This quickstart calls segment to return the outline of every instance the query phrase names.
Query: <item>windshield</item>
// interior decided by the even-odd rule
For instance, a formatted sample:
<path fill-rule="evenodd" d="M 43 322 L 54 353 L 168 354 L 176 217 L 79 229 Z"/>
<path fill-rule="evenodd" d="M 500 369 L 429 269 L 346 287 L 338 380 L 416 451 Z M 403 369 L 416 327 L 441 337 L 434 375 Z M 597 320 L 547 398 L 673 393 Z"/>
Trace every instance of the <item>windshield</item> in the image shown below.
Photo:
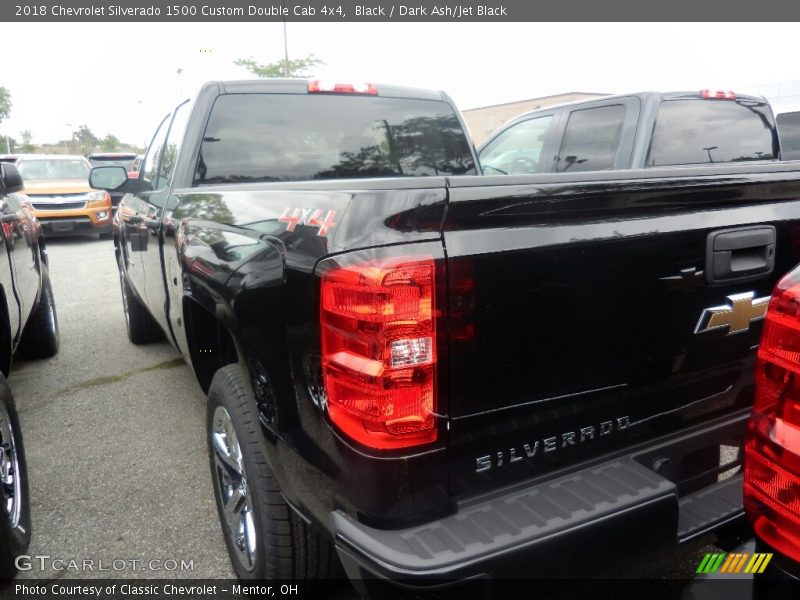
<path fill-rule="evenodd" d="M 476 174 L 468 139 L 452 107 L 443 101 L 355 96 L 267 94 L 230 94 L 219 97 L 212 110 L 204 137 L 195 177 L 195 184 L 256 181 L 294 181 L 347 178 Z"/>
<path fill-rule="evenodd" d="M 19 170 L 22 176 L 26 180 L 49 180 L 72 179 L 88 179 L 89 172 L 89 168 L 85 161 L 80 159 L 68 159 L 37 159 L 20 161 L 19 166 Z"/>

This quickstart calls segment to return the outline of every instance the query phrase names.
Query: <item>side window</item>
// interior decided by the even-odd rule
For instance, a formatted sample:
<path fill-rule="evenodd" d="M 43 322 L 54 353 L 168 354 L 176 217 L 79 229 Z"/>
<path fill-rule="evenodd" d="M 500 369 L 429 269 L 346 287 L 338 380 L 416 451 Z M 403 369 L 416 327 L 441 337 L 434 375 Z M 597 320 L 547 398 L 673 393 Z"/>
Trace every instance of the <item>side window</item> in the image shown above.
<path fill-rule="evenodd" d="M 776 118 L 780 143 L 782 160 L 796 160 L 800 159 L 800 112 L 796 111 L 787 113 L 779 114 Z"/>
<path fill-rule="evenodd" d="M 613 168 L 622 133 L 626 112 L 625 106 L 621 104 L 573 111 L 569 117 L 560 149 L 556 168 L 556 172 L 572 172 L 604 170 Z"/>
<path fill-rule="evenodd" d="M 543 116 L 521 122 L 502 132 L 481 151 L 480 162 L 485 174 L 529 174 L 542 172 L 544 168 L 541 154 L 548 134 L 553 123 L 553 116 Z"/>
<path fill-rule="evenodd" d="M 164 188 L 167 184 L 167 180 L 161 177 L 159 170 L 162 154 L 168 132 L 171 114 L 166 116 L 162 121 L 149 146 L 141 167 L 142 176 L 146 186 L 146 191 L 158 191 Z"/>
<path fill-rule="evenodd" d="M 183 140 L 191 110 L 191 101 L 188 100 L 176 108 L 172 121 L 167 138 L 162 150 L 159 171 L 159 182 L 169 183 L 173 176 L 180 147 Z"/>

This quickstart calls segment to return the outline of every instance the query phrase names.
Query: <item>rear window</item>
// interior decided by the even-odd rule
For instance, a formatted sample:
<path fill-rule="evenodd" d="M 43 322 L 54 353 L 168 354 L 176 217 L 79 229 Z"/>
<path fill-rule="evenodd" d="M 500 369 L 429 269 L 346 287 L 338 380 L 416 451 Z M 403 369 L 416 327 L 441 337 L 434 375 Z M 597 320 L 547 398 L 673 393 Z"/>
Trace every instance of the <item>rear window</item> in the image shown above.
<path fill-rule="evenodd" d="M 453 110 L 447 103 L 439 101 L 356 96 L 320 95 L 230 94 L 221 96 L 215 101 L 204 136 L 194 181 L 195 185 L 237 182 L 315 180 L 345 178 L 476 174 L 467 138 Z"/>
<path fill-rule="evenodd" d="M 800 111 L 780 114 L 776 118 L 781 149 L 781 156 L 783 160 L 800 160 Z"/>
<path fill-rule="evenodd" d="M 776 159 L 775 134 L 770 110 L 765 102 L 743 99 L 733 101 L 725 100 L 685 99 L 681 100 L 668 100 L 661 103 L 654 131 L 648 162 L 648 166 L 660 166 L 717 163 Z"/>

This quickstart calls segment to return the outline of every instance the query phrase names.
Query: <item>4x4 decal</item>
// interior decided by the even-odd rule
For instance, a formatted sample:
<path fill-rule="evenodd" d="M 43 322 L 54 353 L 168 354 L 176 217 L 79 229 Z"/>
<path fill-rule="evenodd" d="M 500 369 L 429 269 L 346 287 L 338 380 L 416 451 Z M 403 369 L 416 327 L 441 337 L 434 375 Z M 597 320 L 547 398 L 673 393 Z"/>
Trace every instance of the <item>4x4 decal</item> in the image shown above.
<path fill-rule="evenodd" d="M 301 208 L 286 208 L 277 220 L 287 224 L 287 231 L 293 232 L 298 224 L 314 227 L 318 228 L 318 236 L 327 236 L 329 230 L 336 225 L 335 219 L 337 211 L 332 209 L 325 211 L 323 209 Z"/>

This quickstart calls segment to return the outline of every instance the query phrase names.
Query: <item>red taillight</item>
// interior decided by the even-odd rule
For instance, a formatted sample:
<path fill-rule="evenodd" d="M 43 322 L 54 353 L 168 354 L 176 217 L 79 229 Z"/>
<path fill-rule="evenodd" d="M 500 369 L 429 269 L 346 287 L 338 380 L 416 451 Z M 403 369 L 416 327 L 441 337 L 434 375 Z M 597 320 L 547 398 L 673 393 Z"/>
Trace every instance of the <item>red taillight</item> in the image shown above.
<path fill-rule="evenodd" d="M 744 462 L 744 504 L 757 535 L 776 550 L 800 562 L 800 268 L 781 279 L 773 293 L 765 320 L 756 366 L 754 408 L 748 425 Z"/>
<path fill-rule="evenodd" d="M 371 83 L 342 83 L 329 81 L 313 80 L 308 83 L 307 91 L 310 93 L 328 93 L 351 94 L 374 95 L 379 95 L 377 90 Z"/>
<path fill-rule="evenodd" d="M 735 100 L 737 95 L 732 91 L 711 90 L 706 89 L 701 91 L 702 97 L 706 99 L 718 99 Z"/>
<path fill-rule="evenodd" d="M 433 257 L 384 259 L 338 267 L 323 274 L 321 285 L 321 331 L 323 375 L 330 419 L 344 433 L 361 444 L 378 449 L 402 448 L 436 441 L 436 323 L 434 289 L 436 268 Z"/>

